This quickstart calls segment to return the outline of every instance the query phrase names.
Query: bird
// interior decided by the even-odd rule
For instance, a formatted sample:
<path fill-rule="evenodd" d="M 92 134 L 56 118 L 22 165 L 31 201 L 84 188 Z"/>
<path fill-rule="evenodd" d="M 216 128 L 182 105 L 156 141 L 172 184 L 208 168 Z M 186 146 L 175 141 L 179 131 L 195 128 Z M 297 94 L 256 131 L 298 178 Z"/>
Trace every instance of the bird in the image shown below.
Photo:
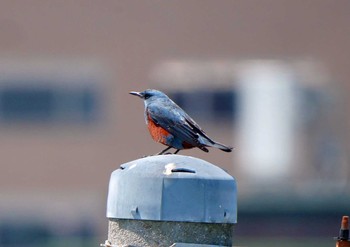
<path fill-rule="evenodd" d="M 231 152 L 233 148 L 212 140 L 192 118 L 179 106 L 164 93 L 158 90 L 152 89 L 146 89 L 145 91 L 139 92 L 131 91 L 129 93 L 143 99 L 145 108 L 144 113 L 144 118 L 151 136 L 154 141 L 164 144 L 164 145 L 169 146 L 155 155 L 161 155 L 173 148 L 177 150 L 172 154 L 176 154 L 181 150 L 185 149 L 198 148 L 205 152 L 209 152 L 208 147 L 214 147 L 226 152 Z"/>

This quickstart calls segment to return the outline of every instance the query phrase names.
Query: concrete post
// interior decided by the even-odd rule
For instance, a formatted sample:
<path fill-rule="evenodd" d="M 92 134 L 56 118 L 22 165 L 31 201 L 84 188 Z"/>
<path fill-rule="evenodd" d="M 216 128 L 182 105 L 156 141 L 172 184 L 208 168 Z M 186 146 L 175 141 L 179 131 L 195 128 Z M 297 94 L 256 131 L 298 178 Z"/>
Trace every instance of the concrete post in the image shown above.
<path fill-rule="evenodd" d="M 205 161 L 192 157 L 177 155 L 162 155 L 143 158 L 122 165 L 112 173 L 110 180 L 107 207 L 107 215 L 109 222 L 108 240 L 112 246 L 133 246 L 137 247 L 158 246 L 186 246 L 186 244 L 198 244 L 216 246 L 233 246 L 233 228 L 237 221 L 237 200 L 235 179 L 219 168 Z"/>

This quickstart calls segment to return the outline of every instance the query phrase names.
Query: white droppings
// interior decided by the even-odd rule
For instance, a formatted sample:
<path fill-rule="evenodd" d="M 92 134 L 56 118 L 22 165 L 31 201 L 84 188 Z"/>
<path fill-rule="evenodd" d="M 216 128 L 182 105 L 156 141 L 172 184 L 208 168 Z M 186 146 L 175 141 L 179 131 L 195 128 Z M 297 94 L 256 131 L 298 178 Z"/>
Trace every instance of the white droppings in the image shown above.
<path fill-rule="evenodd" d="M 166 175 L 168 175 L 172 174 L 172 169 L 176 168 L 176 164 L 174 163 L 170 163 L 166 165 L 165 164 L 165 169 L 163 173 Z"/>

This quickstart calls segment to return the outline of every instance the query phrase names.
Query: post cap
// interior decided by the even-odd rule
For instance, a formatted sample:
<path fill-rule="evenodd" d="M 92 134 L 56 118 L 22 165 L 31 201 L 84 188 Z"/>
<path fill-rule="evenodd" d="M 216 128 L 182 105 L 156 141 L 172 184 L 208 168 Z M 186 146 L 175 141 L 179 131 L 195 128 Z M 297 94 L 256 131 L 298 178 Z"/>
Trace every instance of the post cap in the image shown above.
<path fill-rule="evenodd" d="M 160 221 L 203 222 L 208 223 L 237 223 L 237 198 L 236 183 L 235 179 L 219 167 L 200 159 L 192 157 L 179 155 L 159 155 L 139 159 L 123 164 L 111 174 L 108 196 L 107 207 L 107 217 L 117 219 L 155 220 Z"/>

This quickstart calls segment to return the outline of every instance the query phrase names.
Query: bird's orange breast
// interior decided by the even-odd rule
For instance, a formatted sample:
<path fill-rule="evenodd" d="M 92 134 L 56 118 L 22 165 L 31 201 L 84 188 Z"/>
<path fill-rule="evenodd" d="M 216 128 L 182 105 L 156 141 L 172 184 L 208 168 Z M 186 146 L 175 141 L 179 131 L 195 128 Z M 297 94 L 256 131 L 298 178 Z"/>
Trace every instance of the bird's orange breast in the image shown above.
<path fill-rule="evenodd" d="M 160 126 L 154 123 L 148 115 L 148 129 L 150 133 L 152 138 L 157 142 L 159 142 L 165 145 L 167 145 L 167 138 L 170 134 L 169 132 Z"/>

